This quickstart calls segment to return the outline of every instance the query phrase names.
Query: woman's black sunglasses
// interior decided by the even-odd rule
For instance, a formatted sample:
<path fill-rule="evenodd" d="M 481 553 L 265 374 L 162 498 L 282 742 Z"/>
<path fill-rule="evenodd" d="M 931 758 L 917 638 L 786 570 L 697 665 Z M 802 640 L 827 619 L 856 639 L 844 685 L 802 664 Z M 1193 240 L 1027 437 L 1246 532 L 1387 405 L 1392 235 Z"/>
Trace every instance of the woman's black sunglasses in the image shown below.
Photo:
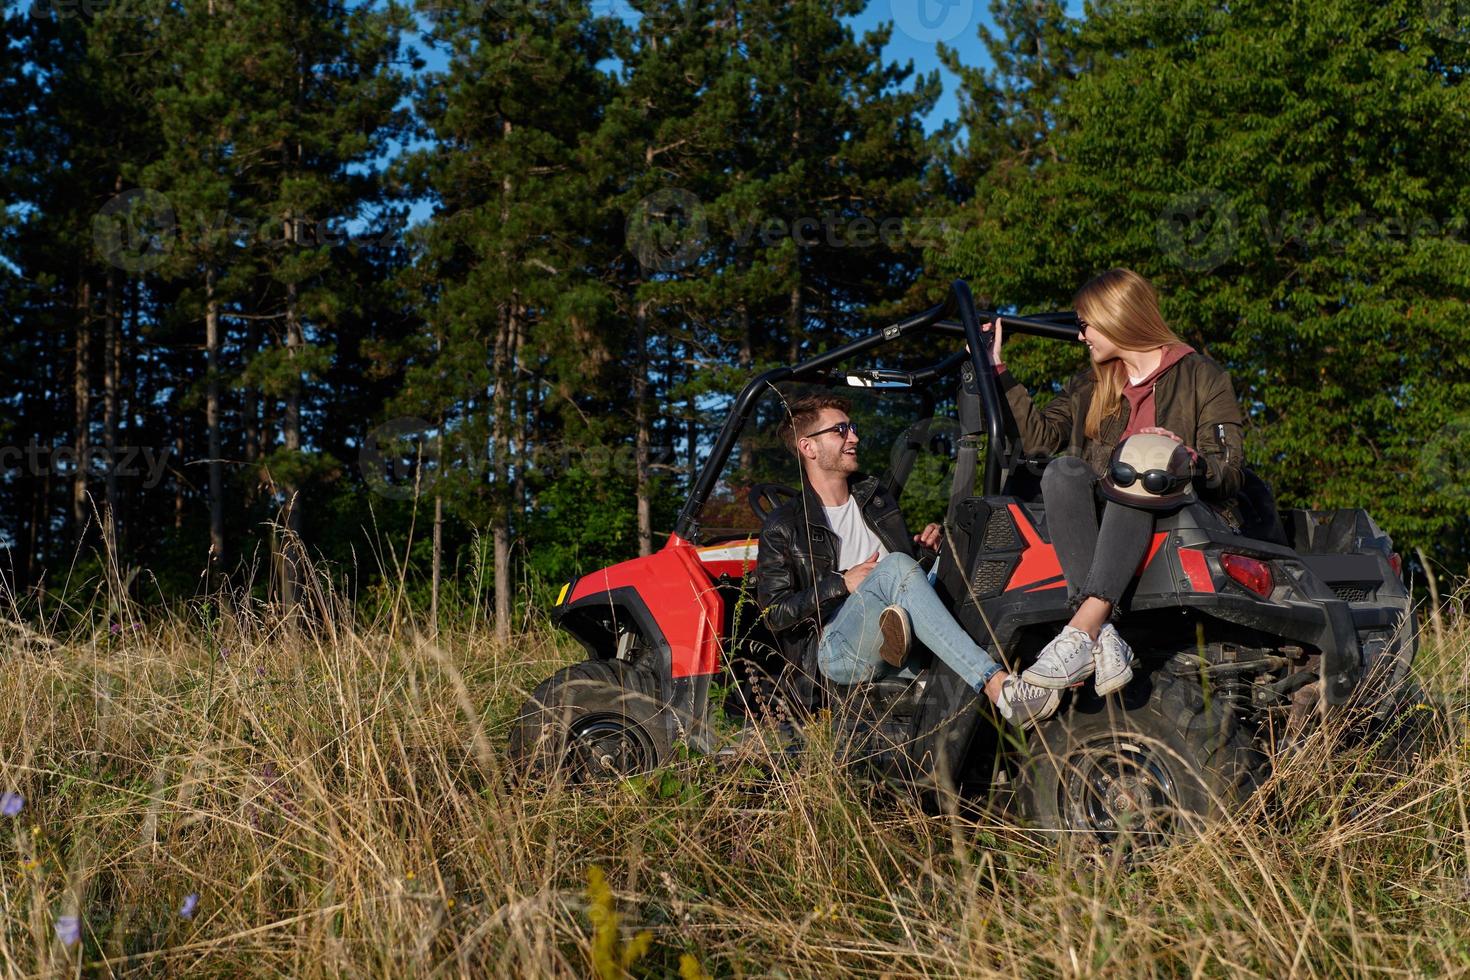
<path fill-rule="evenodd" d="M 1190 476 L 1178 476 L 1161 469 L 1149 470 L 1140 475 L 1130 464 L 1115 461 L 1111 467 L 1111 476 L 1113 484 L 1120 488 L 1129 487 L 1141 479 L 1145 490 L 1155 495 L 1162 495 L 1175 489 L 1189 481 Z"/>
<path fill-rule="evenodd" d="M 844 441 L 849 433 L 856 433 L 856 424 L 850 421 L 846 421 L 808 434 L 804 438 L 812 438 L 828 432 L 837 432 Z"/>

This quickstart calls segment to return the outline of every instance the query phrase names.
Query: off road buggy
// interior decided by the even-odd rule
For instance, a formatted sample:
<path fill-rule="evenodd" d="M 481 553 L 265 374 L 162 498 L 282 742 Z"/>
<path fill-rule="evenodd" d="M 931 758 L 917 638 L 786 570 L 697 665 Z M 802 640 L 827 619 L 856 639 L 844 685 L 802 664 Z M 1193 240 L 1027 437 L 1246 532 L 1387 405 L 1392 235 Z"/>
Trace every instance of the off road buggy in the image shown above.
<path fill-rule="evenodd" d="M 822 682 L 813 663 L 787 663 L 752 602 L 757 531 L 765 514 L 786 495 L 800 479 L 797 464 L 771 438 L 792 386 L 843 389 L 862 423 L 864 468 L 887 461 L 883 490 L 901 501 L 912 528 L 941 517 L 946 531 L 934 585 L 963 628 L 1015 670 L 1028 665 L 1069 616 L 1066 589 L 1039 496 L 1042 460 L 1025 458 L 980 333 L 981 321 L 1000 318 L 1008 332 L 1076 342 L 1076 314 L 1010 315 L 976 309 L 966 283 L 955 282 L 944 303 L 801 363 L 759 374 L 736 397 L 665 546 L 655 554 L 583 575 L 561 589 L 553 620 L 584 644 L 588 658 L 545 679 L 519 712 L 509 747 L 518 766 L 581 780 L 631 774 L 660 766 L 681 739 L 696 751 L 719 751 L 711 703 L 752 723 L 772 708 L 798 715 L 830 707 L 842 754 L 899 783 L 968 800 L 1003 795 L 1037 826 L 1110 840 L 1127 824 L 1164 833 L 1171 822 L 1228 808 L 1252 790 L 1273 753 L 1310 734 L 1325 716 L 1357 706 L 1366 724 L 1384 723 L 1400 709 L 1416 646 L 1411 599 L 1390 539 L 1363 510 L 1277 512 L 1268 488 L 1253 475 L 1236 521 L 1202 501 L 1163 515 L 1124 602 L 1123 632 L 1142 661 L 1130 686 L 1104 701 L 1079 688 L 1057 715 L 1020 741 L 945 665 L 918 649 L 916 674 L 843 688 Z M 874 366 L 878 352 L 948 351 L 940 360 L 907 370 Z"/>

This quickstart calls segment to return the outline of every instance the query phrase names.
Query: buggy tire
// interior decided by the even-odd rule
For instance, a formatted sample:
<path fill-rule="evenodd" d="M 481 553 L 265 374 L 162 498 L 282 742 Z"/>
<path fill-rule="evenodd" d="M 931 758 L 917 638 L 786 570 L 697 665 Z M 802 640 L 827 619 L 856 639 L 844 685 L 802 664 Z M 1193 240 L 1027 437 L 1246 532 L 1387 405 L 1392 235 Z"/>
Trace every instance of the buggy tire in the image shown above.
<path fill-rule="evenodd" d="M 649 672 L 615 661 L 588 660 L 562 669 L 541 683 L 521 707 L 510 735 L 509 752 L 513 767 L 522 776 L 562 780 L 572 785 L 620 779 L 650 771 L 666 763 L 672 754 L 668 709 L 658 700 L 658 679 Z"/>
<path fill-rule="evenodd" d="M 1082 843 L 1111 847 L 1126 840 L 1134 845 L 1159 843 L 1178 832 L 1234 809 L 1251 794 L 1268 769 L 1267 758 L 1252 746 L 1250 736 L 1224 701 L 1208 698 L 1195 677 L 1175 677 L 1162 668 L 1118 695 L 1103 700 L 1090 693 L 1074 698 L 1072 709 L 1039 725 L 1030 736 L 1018 783 L 1019 811 L 1035 828 Z"/>

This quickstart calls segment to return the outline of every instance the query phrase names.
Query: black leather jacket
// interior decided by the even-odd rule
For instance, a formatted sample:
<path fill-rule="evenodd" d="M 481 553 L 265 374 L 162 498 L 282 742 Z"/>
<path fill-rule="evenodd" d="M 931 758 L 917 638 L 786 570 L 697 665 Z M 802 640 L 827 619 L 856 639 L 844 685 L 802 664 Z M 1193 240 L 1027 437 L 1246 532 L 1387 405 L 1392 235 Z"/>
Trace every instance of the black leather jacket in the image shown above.
<path fill-rule="evenodd" d="M 821 500 L 810 487 L 804 484 L 802 496 L 781 505 L 768 515 L 760 535 L 755 575 L 757 602 L 787 661 L 812 672 L 815 666 L 809 658 L 820 625 L 831 621 L 849 594 L 843 577 L 836 567 L 839 542 L 827 521 Z M 902 516 L 895 493 L 876 477 L 857 474 L 849 477 L 849 488 L 865 519 L 886 549 L 918 558 L 917 546 Z"/>

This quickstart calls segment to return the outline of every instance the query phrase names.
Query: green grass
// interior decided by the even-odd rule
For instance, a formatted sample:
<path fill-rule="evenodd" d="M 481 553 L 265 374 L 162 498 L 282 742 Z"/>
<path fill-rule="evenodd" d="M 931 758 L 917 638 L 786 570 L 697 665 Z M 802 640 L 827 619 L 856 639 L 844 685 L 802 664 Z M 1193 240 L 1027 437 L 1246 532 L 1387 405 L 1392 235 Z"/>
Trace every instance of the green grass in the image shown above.
<path fill-rule="evenodd" d="M 527 689 L 579 652 L 547 630 L 499 647 L 483 633 L 444 633 L 437 642 L 339 618 L 332 631 L 292 632 L 254 605 L 203 621 L 171 618 L 113 634 L 105 626 L 49 636 L 1 622 L 4 763 L 0 789 L 25 795 L 24 810 L 0 821 L 0 970 L 15 976 L 137 972 L 197 976 L 542 976 L 635 975 L 1098 976 L 1463 974 L 1470 971 L 1470 745 L 1463 712 L 1470 624 L 1460 623 L 1422 652 L 1418 670 L 1452 731 L 1415 765 L 1388 768 L 1365 753 L 1329 752 L 1324 740 L 1279 763 L 1277 773 L 1240 815 L 1134 863 L 1044 841 L 1001 822 L 931 816 L 829 763 L 819 725 L 813 753 L 769 778 L 695 758 L 675 765 L 669 779 L 634 780 L 599 793 L 508 789 L 503 754 L 508 724 Z M 82 939 L 69 946 L 57 939 L 58 918 L 78 915 Z M 192 919 L 178 912 L 189 894 L 199 896 Z"/>

